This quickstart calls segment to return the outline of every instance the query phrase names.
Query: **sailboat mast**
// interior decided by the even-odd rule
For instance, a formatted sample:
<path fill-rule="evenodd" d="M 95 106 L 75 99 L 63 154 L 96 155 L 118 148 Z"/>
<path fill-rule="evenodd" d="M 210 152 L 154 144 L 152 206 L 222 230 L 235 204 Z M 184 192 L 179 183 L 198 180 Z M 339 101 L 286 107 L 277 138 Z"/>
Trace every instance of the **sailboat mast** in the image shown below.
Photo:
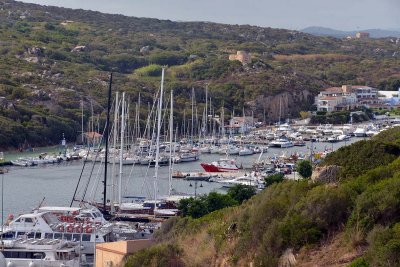
<path fill-rule="evenodd" d="M 154 197 L 155 201 L 154 206 L 154 215 L 156 214 L 157 204 L 156 206 L 157 198 L 157 194 L 158 186 L 157 188 L 158 178 L 159 164 L 160 144 L 159 146 L 160 140 L 161 120 L 162 109 L 163 93 L 164 72 L 164 67 L 162 70 L 161 84 L 159 101 L 157 119 L 157 125 L 156 146 L 156 150 L 155 167 L 154 188 Z"/>
<path fill-rule="evenodd" d="M 206 99 L 205 114 L 205 120 L 204 124 L 205 128 L 204 131 L 205 131 L 204 135 L 207 136 L 207 132 L 208 120 L 208 108 L 207 110 L 208 106 L 208 84 L 206 87 Z"/>
<path fill-rule="evenodd" d="M 121 112 L 122 112 L 121 117 L 121 143 L 119 159 L 119 171 L 118 190 L 118 200 L 119 206 L 121 206 L 122 200 L 122 185 L 123 165 L 123 160 L 124 146 L 124 142 L 125 122 L 125 92 L 122 93 L 122 97 Z"/>
<path fill-rule="evenodd" d="M 112 81 L 113 73 L 110 74 L 109 85 L 108 99 L 107 112 L 106 125 L 105 129 L 104 138 L 106 143 L 105 144 L 105 162 L 104 179 L 103 198 L 103 206 L 104 212 L 106 212 L 106 208 L 107 198 L 106 199 L 107 193 L 107 178 L 108 152 L 108 148 L 109 128 L 110 113 L 111 105 L 112 85 Z"/>
<path fill-rule="evenodd" d="M 280 97 L 279 106 L 279 118 L 278 125 L 282 124 L 281 123 L 281 101 L 282 97 Z"/>
<path fill-rule="evenodd" d="M 192 109 L 191 120 L 191 145 L 193 145 L 194 125 L 194 89 L 192 86 L 192 100 L 191 105 Z"/>
<path fill-rule="evenodd" d="M 117 142 L 118 121 L 119 111 L 119 93 L 117 90 L 116 95 L 115 106 L 114 111 L 114 115 L 113 136 L 113 146 L 112 161 L 111 182 L 111 194 L 110 201 L 111 199 L 110 211 L 114 213 L 115 195 L 115 190 L 116 178 L 115 173 L 116 157 L 115 150 L 116 152 Z"/>
<path fill-rule="evenodd" d="M 170 144 L 169 163 L 169 176 L 168 193 L 169 197 L 171 195 L 172 185 L 172 175 L 173 169 L 172 154 L 172 150 L 173 146 L 175 149 L 175 144 L 171 143 L 173 142 L 173 90 L 171 90 L 170 110 L 170 116 L 169 129 L 170 133 L 169 140 Z"/>
<path fill-rule="evenodd" d="M 84 143 L 84 119 L 83 104 L 84 106 L 83 100 L 83 96 L 81 99 L 81 133 L 82 134 L 81 137 L 82 135 L 81 139 L 83 145 Z"/>

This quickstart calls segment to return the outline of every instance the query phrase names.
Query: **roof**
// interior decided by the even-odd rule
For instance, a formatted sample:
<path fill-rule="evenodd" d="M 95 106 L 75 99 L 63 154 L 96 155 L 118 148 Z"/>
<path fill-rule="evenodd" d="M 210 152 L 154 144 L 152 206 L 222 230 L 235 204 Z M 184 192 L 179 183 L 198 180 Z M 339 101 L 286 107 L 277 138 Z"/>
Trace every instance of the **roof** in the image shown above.
<path fill-rule="evenodd" d="M 81 208 L 77 207 L 61 207 L 53 206 L 50 206 L 46 207 L 41 207 L 37 210 L 44 212 L 42 211 L 60 212 L 72 212 L 81 210 Z"/>
<path fill-rule="evenodd" d="M 321 97 L 323 98 L 319 98 L 319 100 L 331 101 L 339 99 L 339 97 Z"/>
<path fill-rule="evenodd" d="M 102 137 L 102 135 L 96 132 L 88 132 L 84 133 L 87 137 L 94 138 L 98 138 Z"/>
<path fill-rule="evenodd" d="M 39 217 L 49 212 L 40 212 L 38 213 L 31 213 L 23 214 L 17 217 L 26 218 L 34 218 Z"/>
<path fill-rule="evenodd" d="M 338 93 L 342 93 L 343 91 L 341 87 L 332 87 L 324 89 L 324 92 Z"/>
<path fill-rule="evenodd" d="M 374 88 L 369 86 L 357 85 L 352 85 L 352 88 L 355 89 L 376 89 Z"/>

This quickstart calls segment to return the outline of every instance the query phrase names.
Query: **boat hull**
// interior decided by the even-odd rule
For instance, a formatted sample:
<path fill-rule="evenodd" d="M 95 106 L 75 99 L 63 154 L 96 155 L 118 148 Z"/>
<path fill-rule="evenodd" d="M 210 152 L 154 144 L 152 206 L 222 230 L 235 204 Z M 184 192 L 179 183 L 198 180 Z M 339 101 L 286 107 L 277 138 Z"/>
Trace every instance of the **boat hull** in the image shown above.
<path fill-rule="evenodd" d="M 238 168 L 224 168 L 217 166 L 216 166 L 212 164 L 204 163 L 199 164 L 201 165 L 206 172 L 228 172 L 237 171 L 240 169 Z"/>

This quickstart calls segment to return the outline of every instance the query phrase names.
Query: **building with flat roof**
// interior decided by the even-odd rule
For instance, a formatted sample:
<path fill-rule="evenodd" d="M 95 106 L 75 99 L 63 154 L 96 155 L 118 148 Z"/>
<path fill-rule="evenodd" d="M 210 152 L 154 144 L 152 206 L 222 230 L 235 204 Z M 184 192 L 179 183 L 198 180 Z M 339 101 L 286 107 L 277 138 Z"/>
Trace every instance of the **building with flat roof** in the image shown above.
<path fill-rule="evenodd" d="M 96 252 L 95 267 L 107 267 L 124 266 L 125 261 L 128 256 L 139 250 L 147 248 L 153 245 L 154 241 L 150 239 L 140 239 L 136 240 L 120 241 L 116 242 L 102 243 L 96 245 Z"/>
<path fill-rule="evenodd" d="M 368 86 L 352 85 L 343 85 L 340 87 L 333 87 L 327 88 L 318 94 L 315 99 L 315 103 L 318 111 L 324 111 L 329 112 L 341 110 L 351 110 L 359 106 L 366 106 L 366 104 L 376 104 L 379 102 L 378 95 L 378 90 L 374 88 Z"/>

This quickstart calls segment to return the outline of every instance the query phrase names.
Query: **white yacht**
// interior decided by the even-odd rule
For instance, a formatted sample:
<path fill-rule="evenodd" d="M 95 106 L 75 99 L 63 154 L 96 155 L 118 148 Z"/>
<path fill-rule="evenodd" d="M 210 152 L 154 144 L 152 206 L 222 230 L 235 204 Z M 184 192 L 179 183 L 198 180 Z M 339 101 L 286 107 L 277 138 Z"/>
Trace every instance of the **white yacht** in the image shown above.
<path fill-rule="evenodd" d="M 286 139 L 280 138 L 281 139 L 277 139 L 270 142 L 269 145 L 271 147 L 285 148 L 292 147 L 294 146 L 293 142 L 290 141 Z"/>
<path fill-rule="evenodd" d="M 357 137 L 366 137 L 366 129 L 364 128 L 359 127 L 354 131 L 354 135 Z"/>
<path fill-rule="evenodd" d="M 220 180 L 219 183 L 221 183 L 223 187 L 229 188 L 239 184 L 253 186 L 258 188 L 262 183 L 256 176 L 252 175 L 246 175 L 238 177 L 232 179 Z"/>
<path fill-rule="evenodd" d="M 56 239 L 39 239 L 27 238 L 27 236 L 15 239 L 4 240 L 4 247 L 1 252 L 5 258 L 6 266 L 13 266 L 17 267 L 21 266 L 37 266 L 56 267 L 60 266 L 79 267 L 86 263 L 85 257 L 79 257 L 80 252 L 81 254 L 79 242 L 74 242 Z"/>
<path fill-rule="evenodd" d="M 22 214 L 3 227 L 3 239 L 14 239 L 26 236 L 29 238 L 42 239 L 64 239 L 70 241 L 78 241 L 83 245 L 82 253 L 89 254 L 94 254 L 94 244 L 104 242 L 113 241 L 114 237 L 112 233 L 112 223 L 102 224 L 101 222 L 81 221 L 70 219 L 66 222 L 59 220 L 57 216 L 51 212 L 38 212 L 36 211 L 32 213 Z"/>
<path fill-rule="evenodd" d="M 242 147 L 244 148 L 240 149 L 239 154 L 239 156 L 243 156 L 252 155 L 255 153 L 254 150 L 248 147 Z"/>
<path fill-rule="evenodd" d="M 181 153 L 179 156 L 179 162 L 188 162 L 195 161 L 199 160 L 199 154 L 195 152 L 184 152 L 186 153 Z"/>

